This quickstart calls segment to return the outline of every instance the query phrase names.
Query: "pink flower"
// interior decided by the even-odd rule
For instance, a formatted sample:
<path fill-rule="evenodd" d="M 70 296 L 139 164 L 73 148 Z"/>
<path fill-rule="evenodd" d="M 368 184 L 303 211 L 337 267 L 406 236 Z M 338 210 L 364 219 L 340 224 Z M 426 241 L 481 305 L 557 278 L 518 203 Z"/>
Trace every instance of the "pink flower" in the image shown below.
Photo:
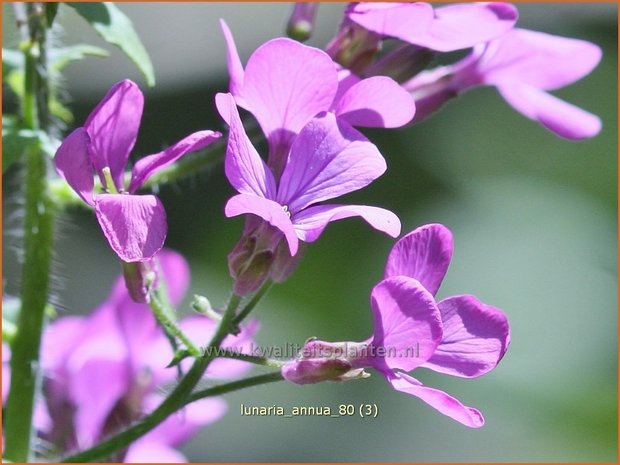
<path fill-rule="evenodd" d="M 174 357 L 170 344 L 147 305 L 133 302 L 119 277 L 108 299 L 88 316 L 68 316 L 57 319 L 45 330 L 42 348 L 42 367 L 44 383 L 45 403 L 40 405 L 47 408 L 47 419 L 37 421 L 38 432 L 45 440 L 55 445 L 61 453 L 68 453 L 91 446 L 156 408 L 163 399 L 163 387 L 176 381 L 177 368 L 165 368 Z M 114 461 L 143 462 L 176 462 L 185 460 L 175 447 L 189 439 L 199 428 L 218 420 L 226 411 L 226 402 L 217 398 L 208 398 L 191 404 L 172 415 L 156 428 L 132 444 L 126 452 L 114 457 Z M 179 304 L 189 284 L 189 270 L 186 262 L 179 254 L 163 250 L 155 260 L 167 282 L 170 301 L 175 305 Z M 196 315 L 185 318 L 179 324 L 196 344 L 205 344 L 215 330 L 215 323 L 207 317 Z M 218 359 L 212 363 L 206 376 L 212 379 L 229 378 L 240 375 L 249 368 L 248 364 L 234 360 Z M 228 347 L 242 348 L 249 344 L 257 324 L 250 324 L 237 337 L 229 336 L 223 344 Z M 185 359 L 182 363 L 184 369 L 190 361 Z"/>
<path fill-rule="evenodd" d="M 136 84 L 128 79 L 115 84 L 88 117 L 84 126 L 76 129 L 67 137 L 57 151 L 54 160 L 58 172 L 87 204 L 93 207 L 100 225 L 111 247 L 123 262 L 135 262 L 148 261 L 162 248 L 167 232 L 166 217 L 164 207 L 156 196 L 135 194 L 148 178 L 188 153 L 201 149 L 220 138 L 222 134 L 212 131 L 202 131 L 194 133 L 161 152 L 141 158 L 133 168 L 131 181 L 126 191 L 124 184 L 125 169 L 129 155 L 135 143 L 142 114 L 144 97 Z M 94 190 L 94 172 L 98 175 L 105 192 L 97 194 Z"/>
<path fill-rule="evenodd" d="M 354 126 L 395 128 L 406 124 L 414 117 L 415 107 L 413 99 L 393 80 L 383 75 L 363 80 L 348 81 L 346 87 L 339 87 L 338 67 L 324 51 L 284 38 L 273 39 L 260 46 L 250 57 L 244 70 L 238 55 L 231 32 L 222 20 L 222 26 L 228 49 L 228 66 L 230 78 L 229 90 L 237 104 L 253 114 L 268 140 L 269 146 L 268 164 L 278 178 L 284 168 L 287 155 L 293 140 L 318 113 L 331 111 L 340 119 Z"/>
<path fill-rule="evenodd" d="M 226 202 L 225 213 L 229 217 L 245 214 L 255 215 L 272 227 L 259 235 L 254 232 L 262 226 L 252 223 L 246 230 L 246 235 L 254 234 L 251 245 L 246 246 L 246 240 L 241 247 L 244 262 L 252 261 L 262 250 L 256 248 L 262 244 L 270 256 L 261 256 L 261 261 L 266 261 L 264 269 L 269 270 L 276 250 L 282 236 L 288 245 L 289 257 L 297 254 L 299 241 L 310 242 L 317 240 L 329 222 L 358 215 L 366 220 L 371 226 L 392 236 L 398 236 L 400 229 L 400 221 L 392 212 L 372 206 L 335 204 L 327 205 L 322 202 L 357 190 L 369 184 L 386 170 L 385 161 L 375 146 L 348 124 L 331 113 L 324 113 L 311 120 L 293 141 L 282 176 L 278 183 L 270 168 L 263 161 L 245 133 L 233 97 L 229 94 L 217 94 L 216 103 L 221 115 L 230 125 L 229 137 L 225 161 L 225 172 L 231 184 L 240 193 Z M 256 288 L 266 276 L 258 272 L 244 293 Z M 229 267 L 234 258 L 229 256 Z M 233 264 L 234 269 L 240 264 Z"/>
<path fill-rule="evenodd" d="M 512 28 L 518 17 L 517 9 L 512 4 L 501 2 L 488 2 L 455 4 L 433 8 L 432 4 L 419 2 L 411 3 L 384 3 L 363 2 L 350 4 L 345 13 L 347 20 L 368 31 L 377 35 L 381 38 L 390 37 L 418 46 L 441 52 L 447 52 L 472 47 L 500 36 Z"/>
<path fill-rule="evenodd" d="M 537 122 L 557 135 L 572 140 L 578 140 L 593 137 L 601 131 L 601 121 L 597 116 L 547 93 L 574 83 L 588 74 L 596 67 L 601 58 L 601 49 L 596 45 L 586 41 L 522 29 L 514 29 L 498 38 L 476 47 L 469 56 L 454 64 L 421 73 L 402 86 L 411 91 L 418 104 L 417 121 L 424 119 L 450 99 L 474 87 L 481 85 L 495 86 L 506 101 L 516 110 L 528 118 Z"/>
<path fill-rule="evenodd" d="M 447 416 L 469 427 L 477 428 L 485 423 L 479 410 L 466 406 L 443 391 L 425 386 L 419 381 L 406 373 L 420 367 L 459 377 L 472 378 L 488 373 L 497 365 L 507 350 L 510 338 L 507 318 L 501 310 L 484 304 L 471 295 L 457 295 L 437 301 L 434 297 L 448 268 L 452 253 L 452 235 L 448 229 L 437 223 L 418 228 L 398 241 L 389 255 L 383 280 L 373 288 L 371 295 L 374 329 L 373 336 L 362 342 L 328 343 L 314 340 L 307 343 L 300 357 L 286 364 L 282 370 L 283 376 L 291 382 L 302 384 L 327 380 L 343 380 L 363 377 L 363 369 L 370 367 L 380 372 L 394 389 L 417 397 Z"/>

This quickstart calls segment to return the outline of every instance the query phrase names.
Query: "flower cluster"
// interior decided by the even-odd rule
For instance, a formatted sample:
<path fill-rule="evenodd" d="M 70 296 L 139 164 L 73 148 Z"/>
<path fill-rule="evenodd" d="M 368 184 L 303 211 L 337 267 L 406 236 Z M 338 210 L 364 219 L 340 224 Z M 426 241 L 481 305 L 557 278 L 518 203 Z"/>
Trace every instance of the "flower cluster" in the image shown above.
<path fill-rule="evenodd" d="M 339 30 L 323 51 L 288 38 L 275 38 L 259 46 L 243 65 L 228 25 L 221 21 L 230 80 L 227 91 L 215 95 L 215 108 L 228 128 L 223 171 L 235 192 L 222 208 L 226 217 L 246 216 L 242 235 L 228 255 L 228 268 L 234 284 L 227 306 L 213 309 L 206 297 L 197 298 L 200 313 L 178 320 L 172 309 L 180 304 L 189 284 L 189 267 L 181 255 L 163 248 L 168 229 L 164 206 L 154 194 L 138 194 L 152 176 L 222 138 L 222 134 L 208 129 L 193 133 L 168 148 L 137 160 L 129 174 L 125 171 L 136 140 L 144 103 L 143 93 L 128 79 L 114 85 L 81 126 L 68 135 L 53 157 L 57 172 L 94 213 L 108 243 L 122 263 L 123 277 L 118 279 L 108 299 L 87 316 L 64 316 L 52 322 L 43 332 L 41 356 L 42 394 L 35 406 L 34 427 L 53 458 L 96 447 L 111 435 L 117 446 L 112 456 L 93 451 L 87 458 L 123 461 L 181 461 L 185 458 L 175 449 L 201 427 L 219 420 L 227 406 L 220 398 L 194 399 L 199 380 L 236 378 L 248 371 L 247 361 L 278 368 L 266 378 L 254 377 L 216 387 L 216 393 L 282 379 L 298 384 L 361 379 L 369 376 L 368 369 L 376 370 L 395 390 L 410 394 L 465 426 L 477 428 L 485 424 L 481 413 L 440 390 L 426 386 L 408 373 L 420 367 L 462 378 L 476 378 L 493 370 L 505 354 L 511 339 L 507 315 L 469 294 L 436 299 L 453 254 L 452 232 L 438 223 L 419 227 L 398 240 L 388 256 L 383 278 L 370 292 L 374 331 L 364 342 L 329 342 L 310 337 L 296 359 L 280 362 L 245 353 L 257 329 L 257 322 L 241 324 L 273 282 L 283 283 L 294 270 L 308 245 L 318 239 L 330 222 L 358 216 L 374 229 L 396 239 L 402 231 L 398 215 L 380 206 L 330 202 L 366 187 L 385 173 L 389 166 L 381 151 L 359 128 L 398 128 L 422 121 L 453 98 L 479 85 L 493 86 L 514 109 L 558 135 L 574 141 L 594 136 L 602 129 L 599 118 L 548 93 L 579 80 L 593 70 L 602 57 L 599 47 L 588 42 L 517 28 L 518 12 L 512 4 L 489 2 L 435 6 L 419 3 L 354 3 L 347 6 Z M 304 39 L 311 34 L 317 4 L 297 4 L 288 26 L 291 35 Z M 129 430 L 162 407 L 162 411 L 137 440 L 123 443 L 123 430 Z M 11 347 L 3 342 L 3 401 L 9 393 Z M 431 67 L 437 55 L 465 49 L 464 57 L 446 65 Z M 262 139 L 268 150 L 262 157 L 256 147 Z"/>

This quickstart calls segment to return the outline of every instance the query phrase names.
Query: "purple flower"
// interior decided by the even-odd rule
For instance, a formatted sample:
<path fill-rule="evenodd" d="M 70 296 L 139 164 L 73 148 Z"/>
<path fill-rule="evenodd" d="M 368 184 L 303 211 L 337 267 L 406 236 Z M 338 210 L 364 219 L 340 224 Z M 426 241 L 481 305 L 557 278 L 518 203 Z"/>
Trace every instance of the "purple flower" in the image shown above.
<path fill-rule="evenodd" d="M 131 151 L 135 143 L 143 109 L 143 96 L 136 84 L 128 79 L 115 84 L 88 117 L 84 126 L 76 129 L 67 137 L 59 148 L 54 159 L 58 172 L 87 204 L 93 207 L 100 225 L 111 247 L 123 262 L 149 261 L 162 247 L 167 233 L 166 214 L 163 206 L 157 197 L 152 195 L 134 195 L 149 177 L 186 154 L 203 148 L 220 138 L 222 134 L 212 131 L 202 131 L 194 133 L 161 152 L 141 158 L 134 166 L 130 183 L 126 191 L 124 183 L 125 168 Z M 105 193 L 95 193 L 93 173 L 98 175 Z"/>
<path fill-rule="evenodd" d="M 347 123 L 331 113 L 324 113 L 311 120 L 295 138 L 286 157 L 287 162 L 278 183 L 274 174 L 261 158 L 246 135 L 233 98 L 230 94 L 217 94 L 216 103 L 221 115 L 230 125 L 228 144 L 225 161 L 225 172 L 231 184 L 239 193 L 228 201 L 224 213 L 229 217 L 247 214 L 256 215 L 248 219 L 242 239 L 229 256 L 229 269 L 235 281 L 235 293 L 245 295 L 255 291 L 270 276 L 277 282 L 282 282 L 292 271 L 298 259 L 299 241 L 312 242 L 318 238 L 329 222 L 353 216 L 360 216 L 376 229 L 395 237 L 400 232 L 400 222 L 394 214 L 381 208 L 358 205 L 326 205 L 318 203 L 352 192 L 369 184 L 386 170 L 385 161 L 374 145 Z M 287 247 L 281 247 L 282 237 L 286 240 Z M 257 221 L 257 216 L 265 221 Z"/>
<path fill-rule="evenodd" d="M 244 214 L 252 214 L 258 216 L 278 230 L 285 237 L 292 257 L 297 253 L 299 241 L 312 242 L 318 238 L 329 222 L 353 216 L 362 216 L 372 227 L 395 237 L 400 232 L 400 222 L 394 214 L 381 208 L 357 205 L 326 205 L 318 203 L 355 191 L 369 184 L 386 170 L 385 161 L 375 146 L 360 133 L 331 113 L 324 113 L 311 120 L 300 132 L 292 144 L 286 165 L 278 185 L 271 170 L 262 160 L 248 138 L 239 117 L 233 97 L 229 94 L 217 94 L 217 106 L 224 119 L 231 124 L 225 162 L 226 175 L 233 186 L 239 193 L 228 201 L 224 211 L 228 217 Z"/>
<path fill-rule="evenodd" d="M 484 304 L 471 295 L 457 295 L 437 301 L 434 297 L 448 268 L 452 253 L 452 235 L 448 229 L 437 223 L 418 228 L 398 241 L 389 255 L 383 280 L 373 288 L 371 295 L 374 329 L 373 336 L 362 342 L 326 343 L 322 341 L 309 341 L 301 357 L 285 365 L 282 372 L 286 379 L 301 384 L 326 380 L 338 380 L 362 377 L 360 370 L 370 367 L 379 371 L 396 390 L 416 396 L 442 413 L 467 426 L 477 428 L 485 423 L 479 410 L 466 406 L 443 391 L 428 387 L 406 373 L 420 367 L 455 376 L 469 378 L 477 377 L 489 372 L 498 364 L 508 347 L 510 336 L 507 318 L 501 310 Z M 334 360 L 339 360 L 341 365 L 336 365 Z"/>
<path fill-rule="evenodd" d="M 602 129 L 599 117 L 547 93 L 573 83 L 590 73 L 601 60 L 601 49 L 596 45 L 586 41 L 521 29 L 514 29 L 501 37 L 476 47 L 471 55 L 455 64 L 421 73 L 403 86 L 413 93 L 419 106 L 415 121 L 421 121 L 451 98 L 475 86 L 484 85 L 495 86 L 506 101 L 516 110 L 528 118 L 536 121 L 557 135 L 572 140 L 579 140 L 595 136 Z"/>
<path fill-rule="evenodd" d="M 413 118 L 415 111 L 414 100 L 396 82 L 384 75 L 348 83 L 346 88 L 339 88 L 338 67 L 325 52 L 286 38 L 273 39 L 260 46 L 250 57 L 244 70 L 239 58 L 231 32 L 222 20 L 222 26 L 228 49 L 229 89 L 237 104 L 253 114 L 267 138 L 269 145 L 269 156 L 268 163 L 278 178 L 286 162 L 286 156 L 294 139 L 313 117 L 322 112 L 331 111 L 340 119 L 356 126 L 393 128 L 405 125 Z"/>
<path fill-rule="evenodd" d="M 46 426 L 39 425 L 39 434 L 47 441 L 55 445 L 62 454 L 90 446 L 153 410 L 163 399 L 163 387 L 175 381 L 177 373 L 176 368 L 165 368 L 172 359 L 173 353 L 168 341 L 147 305 L 132 302 L 120 278 L 116 283 L 109 298 L 87 317 L 69 316 L 60 318 L 51 324 L 44 333 L 42 351 L 42 362 L 45 398 L 49 418 Z M 126 452 L 114 457 L 114 461 L 149 462 L 173 462 L 184 461 L 183 456 L 174 448 L 191 437 L 201 427 L 218 420 L 226 410 L 225 402 L 216 398 L 209 398 L 191 404 L 171 416 L 156 428 L 132 444 Z M 170 300 L 174 306 L 181 301 L 189 282 L 189 271 L 185 260 L 178 254 L 163 250 L 154 261 L 159 266 L 167 281 Z M 215 330 L 215 323 L 206 317 L 195 315 L 181 320 L 180 325 L 197 344 L 205 344 Z M 234 377 L 248 369 L 248 365 L 242 362 L 219 359 L 212 363 L 207 374 L 210 378 L 223 378 Z M 254 324 L 244 329 L 237 337 L 230 336 L 223 344 L 229 347 L 246 347 L 256 328 Z M 185 369 L 190 361 L 186 360 L 182 363 Z"/>
<path fill-rule="evenodd" d="M 434 9 L 431 4 L 419 2 L 413 3 L 384 3 L 363 2 L 350 4 L 345 13 L 345 26 L 351 22 L 380 37 L 392 37 L 414 45 L 442 52 L 447 52 L 471 47 L 498 37 L 513 27 L 518 17 L 517 9 L 509 3 L 500 2 L 455 4 Z"/>

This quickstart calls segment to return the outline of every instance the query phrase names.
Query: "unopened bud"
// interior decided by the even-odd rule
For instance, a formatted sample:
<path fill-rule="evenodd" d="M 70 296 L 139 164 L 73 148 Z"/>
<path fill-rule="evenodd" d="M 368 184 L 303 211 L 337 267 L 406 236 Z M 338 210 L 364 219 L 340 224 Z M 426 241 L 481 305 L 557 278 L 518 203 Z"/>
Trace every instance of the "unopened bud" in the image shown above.
<path fill-rule="evenodd" d="M 310 2 L 299 2 L 294 4 L 293 11 L 287 25 L 287 35 L 293 39 L 303 42 L 309 39 L 313 32 L 318 4 Z"/>

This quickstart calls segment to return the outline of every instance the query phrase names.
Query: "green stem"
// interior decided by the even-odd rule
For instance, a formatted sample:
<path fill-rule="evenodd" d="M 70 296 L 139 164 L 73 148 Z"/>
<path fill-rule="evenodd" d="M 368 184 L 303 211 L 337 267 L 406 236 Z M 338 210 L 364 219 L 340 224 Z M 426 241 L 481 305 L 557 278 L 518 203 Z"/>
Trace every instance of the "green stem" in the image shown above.
<path fill-rule="evenodd" d="M 4 428 L 5 444 L 4 457 L 14 462 L 26 462 L 31 459 L 32 419 L 39 372 L 39 353 L 47 303 L 52 249 L 54 209 L 47 188 L 47 158 L 39 147 L 31 147 L 26 152 L 24 239 L 24 261 L 22 270 L 21 309 L 17 323 L 17 332 L 12 343 L 11 372 L 11 383 L 7 402 Z M 48 103 L 37 101 L 42 89 L 47 87 L 45 50 L 46 30 L 45 18 L 40 4 L 27 4 L 29 14 L 29 42 L 23 46 L 25 57 L 25 83 L 22 115 L 25 128 L 35 131 L 42 126 L 38 109 Z"/>
<path fill-rule="evenodd" d="M 190 354 L 195 357 L 200 357 L 202 354 L 200 350 L 182 330 L 170 316 L 174 314 L 172 310 L 166 308 L 160 299 L 157 292 L 152 292 L 149 305 L 157 319 L 167 333 L 181 341 L 185 346 Z"/>
<path fill-rule="evenodd" d="M 232 333 L 239 333 L 239 325 L 249 314 L 255 307 L 273 285 L 273 281 L 267 280 L 262 285 L 259 289 L 250 300 L 232 321 Z"/>
<path fill-rule="evenodd" d="M 238 390 L 244 389 L 250 387 L 275 382 L 280 381 L 284 379 L 279 371 L 275 372 L 259 375 L 236 381 L 216 386 L 196 392 L 189 396 L 186 402 L 186 405 L 197 400 L 209 397 L 217 396 Z"/>
<path fill-rule="evenodd" d="M 126 429 L 89 449 L 64 458 L 61 462 L 89 462 L 104 459 L 117 451 L 125 448 L 137 439 L 153 429 L 173 413 L 182 408 L 193 390 L 216 355 L 216 350 L 228 334 L 231 321 L 241 301 L 241 297 L 233 294 L 230 299 L 219 325 L 208 346 L 212 349 L 199 358 L 195 359 L 194 364 L 167 398 L 150 414 Z"/>
<path fill-rule="evenodd" d="M 228 349 L 220 349 L 217 354 L 218 357 L 233 359 L 273 368 L 280 368 L 283 366 L 284 362 L 264 357 L 241 353 L 234 350 Z"/>

